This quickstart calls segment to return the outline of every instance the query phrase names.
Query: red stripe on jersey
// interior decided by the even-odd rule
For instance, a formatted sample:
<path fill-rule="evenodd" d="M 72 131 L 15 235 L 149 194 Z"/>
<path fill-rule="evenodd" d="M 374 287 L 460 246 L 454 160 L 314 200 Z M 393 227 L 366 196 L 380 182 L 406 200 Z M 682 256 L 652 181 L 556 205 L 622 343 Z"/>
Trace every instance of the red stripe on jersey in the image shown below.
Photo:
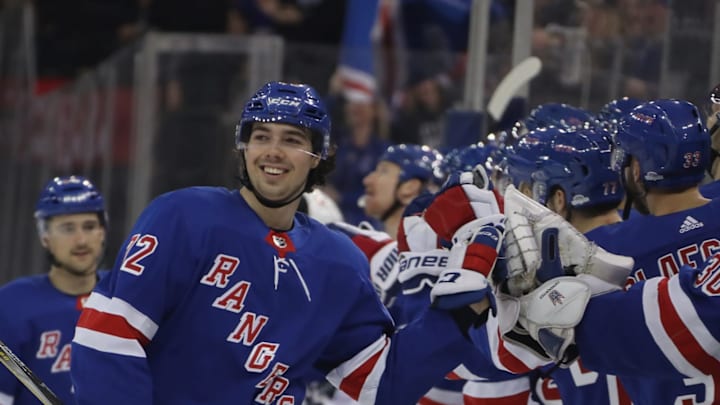
<path fill-rule="evenodd" d="M 622 383 L 620 379 L 616 378 L 618 401 L 619 405 L 632 405 L 632 401 Z"/>
<path fill-rule="evenodd" d="M 372 356 L 357 368 L 353 372 L 343 379 L 339 387 L 344 392 L 353 399 L 357 401 L 363 386 L 368 376 L 374 368 L 377 362 L 387 346 L 387 338 L 382 350 L 380 350 Z"/>
<path fill-rule="evenodd" d="M 530 391 L 525 391 L 513 395 L 497 398 L 477 398 L 465 395 L 464 398 L 464 405 L 509 405 L 524 404 L 528 403 L 530 396 Z"/>
<path fill-rule="evenodd" d="M 675 346 L 682 354 L 684 358 L 696 368 L 705 374 L 713 376 L 715 387 L 720 387 L 720 375 L 717 374 L 717 370 L 720 370 L 720 363 L 717 359 L 705 352 L 703 348 L 683 322 L 673 303 L 669 293 L 668 278 L 663 278 L 658 285 L 658 301 L 661 320 L 663 327 Z M 720 403 L 720 390 L 716 389 L 713 403 Z"/>
<path fill-rule="evenodd" d="M 463 268 L 479 272 L 485 276 L 488 277 L 493 267 L 493 265 L 497 257 L 497 252 L 495 248 L 481 243 L 472 243 L 467 247 L 465 257 L 463 261 Z"/>
<path fill-rule="evenodd" d="M 447 405 L 440 402 L 435 401 L 426 397 L 422 397 L 418 402 L 418 405 Z"/>
<path fill-rule="evenodd" d="M 404 228 L 404 221 L 401 220 L 400 224 L 398 228 L 397 237 L 397 244 L 398 252 L 406 252 L 410 250 L 407 240 L 406 232 Z"/>
<path fill-rule="evenodd" d="M 393 242 L 392 239 L 382 240 L 384 241 L 378 241 L 369 237 L 362 235 L 357 234 L 352 236 L 352 240 L 356 246 L 360 248 L 369 260 L 383 247 L 388 244 Z"/>
<path fill-rule="evenodd" d="M 445 379 L 450 380 L 463 380 L 463 378 L 461 377 L 453 371 L 452 371 L 446 375 Z"/>
<path fill-rule="evenodd" d="M 81 314 L 78 321 L 77 326 L 118 337 L 137 340 L 143 346 L 149 345 L 149 339 L 143 335 L 140 331 L 131 326 L 123 317 L 103 312 L 90 308 L 85 308 Z"/>
<path fill-rule="evenodd" d="M 505 348 L 505 343 L 498 330 L 498 335 L 499 341 L 498 350 L 497 354 L 500 362 L 506 369 L 513 373 L 518 374 L 530 372 L 532 369 L 530 368 L 513 354 Z"/>

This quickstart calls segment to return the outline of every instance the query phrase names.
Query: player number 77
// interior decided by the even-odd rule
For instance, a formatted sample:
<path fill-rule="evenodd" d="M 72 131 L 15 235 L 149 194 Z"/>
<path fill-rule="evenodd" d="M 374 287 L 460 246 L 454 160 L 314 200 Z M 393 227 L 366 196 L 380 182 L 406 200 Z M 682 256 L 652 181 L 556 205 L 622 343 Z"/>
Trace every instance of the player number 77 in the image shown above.
<path fill-rule="evenodd" d="M 4 342 L 0 341 L 0 362 L 22 383 L 28 388 L 43 405 L 62 405 L 62 402 L 43 381 L 18 358 L 7 346 Z"/>

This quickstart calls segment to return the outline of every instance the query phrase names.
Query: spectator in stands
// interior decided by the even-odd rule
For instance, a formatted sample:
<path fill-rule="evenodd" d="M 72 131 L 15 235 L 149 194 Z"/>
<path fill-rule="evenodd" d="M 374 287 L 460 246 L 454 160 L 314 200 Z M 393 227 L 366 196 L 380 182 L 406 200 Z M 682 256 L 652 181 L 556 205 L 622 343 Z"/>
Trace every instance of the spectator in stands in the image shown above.
<path fill-rule="evenodd" d="M 363 221 L 368 221 L 376 227 L 381 224 L 365 214 L 363 209 L 357 203 L 364 193 L 363 178 L 373 171 L 380 157 L 390 144 L 387 140 L 387 121 L 383 103 L 378 99 L 352 98 L 344 97 L 342 102 L 343 106 L 343 125 L 336 129 L 338 142 L 336 169 L 330 179 L 331 192 L 338 203 L 346 221 L 351 224 L 357 224 Z"/>
<path fill-rule="evenodd" d="M 92 68 L 110 55 L 122 45 L 135 38 L 140 32 L 139 27 L 135 24 L 139 17 L 139 10 L 133 0 L 117 0 L 97 2 L 77 0 L 68 1 L 34 0 L 35 24 L 36 67 L 38 80 L 36 84 L 36 93 L 43 93 L 54 89 L 83 72 Z"/>
<path fill-rule="evenodd" d="M 247 34 L 261 32 L 278 34 L 288 42 L 285 51 L 285 80 L 302 82 L 312 85 L 322 94 L 327 94 L 329 84 L 328 79 L 336 67 L 338 50 L 341 40 L 347 0 L 324 0 L 306 1 L 292 0 L 288 1 L 278 0 L 234 0 L 230 17 L 230 27 L 233 32 Z"/>
<path fill-rule="evenodd" d="M 668 28 L 666 24 L 669 8 L 663 1 L 623 1 L 624 5 L 618 5 L 623 19 L 625 51 L 624 57 L 623 72 L 626 77 L 622 93 L 627 96 L 643 99 L 652 99 L 658 96 L 657 84 L 659 81 L 664 37 L 664 33 Z"/>
<path fill-rule="evenodd" d="M 393 112 L 391 128 L 391 140 L 395 143 L 407 143 L 422 144 L 437 148 L 443 143 L 444 129 L 444 115 L 455 99 L 455 90 L 452 82 L 447 75 L 437 70 L 435 66 L 423 64 L 413 64 L 405 87 L 397 99 L 398 104 Z"/>

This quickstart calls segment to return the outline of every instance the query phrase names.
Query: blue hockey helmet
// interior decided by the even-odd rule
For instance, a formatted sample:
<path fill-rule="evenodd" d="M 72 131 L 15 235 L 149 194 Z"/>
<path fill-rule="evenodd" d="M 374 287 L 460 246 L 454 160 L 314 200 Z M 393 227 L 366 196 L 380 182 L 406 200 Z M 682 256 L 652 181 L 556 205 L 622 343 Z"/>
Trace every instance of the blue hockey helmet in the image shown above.
<path fill-rule="evenodd" d="M 515 145 L 506 147 L 507 173 L 513 185 L 519 187 L 521 183 L 533 184 L 532 174 L 537 170 L 538 166 L 537 160 L 542 156 L 546 154 L 545 150 L 549 144 L 547 134 L 548 128 L 539 128 L 528 133 L 519 139 Z"/>
<path fill-rule="evenodd" d="M 440 167 L 444 177 L 446 178 L 454 172 L 458 170 L 461 165 L 459 155 L 462 149 L 463 148 L 454 148 L 444 152 Z"/>
<path fill-rule="evenodd" d="M 618 170 L 628 165 L 631 156 L 638 160 L 642 178 L 646 186 L 669 189 L 695 186 L 701 182 L 710 163 L 710 138 L 696 106 L 689 102 L 680 100 L 667 99 L 654 101 L 639 105 L 620 121 L 617 132 L 614 137 L 612 163 L 614 169 Z"/>
<path fill-rule="evenodd" d="M 38 220 L 45 220 L 51 217 L 59 215 L 85 213 L 98 213 L 102 215 L 103 220 L 106 220 L 104 199 L 95 186 L 87 179 L 81 176 L 67 176 L 65 177 L 55 177 L 46 184 L 41 193 L 37 202 L 34 217 Z"/>
<path fill-rule="evenodd" d="M 306 85 L 285 83 L 276 81 L 268 83 L 255 93 L 245 106 L 240 121 L 236 127 L 235 138 L 236 147 L 240 148 L 248 141 L 251 130 L 252 124 L 256 122 L 281 123 L 299 126 L 309 129 L 313 135 L 313 152 L 323 159 L 327 158 L 330 147 L 330 137 L 331 121 L 326 108 L 314 88 Z"/>
<path fill-rule="evenodd" d="M 541 128 L 553 126 L 565 129 L 571 129 L 580 127 L 593 120 L 592 114 L 586 110 L 563 103 L 546 103 L 539 106 L 532 110 L 529 115 L 524 121 L 526 127 L 528 131 L 532 131 Z"/>
<path fill-rule="evenodd" d="M 399 144 L 389 146 L 379 160 L 392 162 L 401 168 L 400 176 L 397 183 L 400 184 L 411 179 L 418 179 L 425 183 L 433 183 L 437 185 L 441 184 L 444 178 L 441 167 L 443 156 L 436 150 L 426 145 L 408 144 Z"/>
<path fill-rule="evenodd" d="M 533 199 L 546 205 L 548 195 L 554 187 L 560 187 L 565 193 L 566 205 L 573 208 L 590 207 L 601 205 L 618 205 L 625 194 L 620 181 L 619 173 L 611 168 L 611 147 L 608 133 L 600 129 L 579 129 L 566 131 L 551 126 L 544 131 L 544 139 L 550 144 L 543 151 L 544 155 L 537 160 L 538 168 L 533 174 Z"/>
<path fill-rule="evenodd" d="M 598 126 L 606 130 L 612 134 L 616 132 L 619 121 L 635 107 L 643 103 L 644 102 L 639 99 L 627 97 L 623 97 L 611 101 L 604 105 L 596 116 L 596 119 Z"/>
<path fill-rule="evenodd" d="M 446 153 L 443 159 L 442 170 L 446 177 L 455 172 L 462 172 L 471 171 L 478 165 L 485 165 L 486 160 L 488 159 L 489 149 L 481 141 L 463 148 L 451 150 L 450 152 Z"/>

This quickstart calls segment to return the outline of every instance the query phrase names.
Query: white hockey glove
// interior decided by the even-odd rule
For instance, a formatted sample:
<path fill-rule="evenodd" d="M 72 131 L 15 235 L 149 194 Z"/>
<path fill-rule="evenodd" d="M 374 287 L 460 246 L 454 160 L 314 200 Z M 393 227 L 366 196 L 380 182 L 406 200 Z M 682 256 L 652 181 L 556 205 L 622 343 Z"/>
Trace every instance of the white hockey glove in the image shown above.
<path fill-rule="evenodd" d="M 505 204 L 508 233 L 505 244 L 508 273 L 508 287 L 511 294 L 517 295 L 518 291 L 526 292 L 534 283 L 530 281 L 534 278 L 540 283 L 555 277 L 566 275 L 580 275 L 592 287 L 594 295 L 622 288 L 634 265 L 634 260 L 629 257 L 612 254 L 590 241 L 563 218 L 520 192 L 510 185 L 505 193 Z M 545 256 L 555 254 L 550 245 L 557 245 L 559 252 L 560 266 L 543 266 Z M 530 231 L 534 236 L 534 244 L 529 235 Z"/>
<path fill-rule="evenodd" d="M 589 286 L 577 277 L 558 277 L 544 283 L 528 294 L 521 297 L 516 297 L 498 292 L 496 297 L 500 331 L 504 339 L 526 348 L 533 354 L 546 361 L 554 361 L 564 365 L 571 363 L 577 356 L 577 351 L 574 345 L 574 328 L 581 320 L 591 294 Z"/>
<path fill-rule="evenodd" d="M 426 221 L 439 237 L 448 241 L 461 226 L 473 220 L 482 218 L 501 213 L 498 197 L 494 191 L 490 190 L 490 184 L 484 169 L 480 168 L 476 170 L 454 174 L 446 182 L 425 211 L 423 215 Z"/>
<path fill-rule="evenodd" d="M 398 247 L 400 252 L 399 261 L 399 272 L 398 279 L 401 285 L 402 293 L 406 295 L 417 294 L 433 287 L 441 271 L 446 268 L 449 254 L 448 250 L 437 248 L 437 236 L 421 216 L 405 216 L 399 226 L 398 239 Z"/>
<path fill-rule="evenodd" d="M 368 227 L 363 228 L 345 223 L 330 223 L 327 226 L 350 237 L 353 242 L 363 251 L 368 259 L 370 266 L 370 277 L 377 293 L 383 303 L 387 308 L 391 307 L 396 297 L 400 292 L 400 285 L 398 279 L 398 268 L 397 263 L 398 259 L 397 244 L 387 233 L 375 230 Z"/>
<path fill-rule="evenodd" d="M 492 293 L 492 288 L 488 280 L 495 266 L 499 249 L 501 248 L 504 232 L 504 217 L 501 213 L 472 221 L 458 229 L 452 239 L 452 246 L 448 260 L 447 267 L 440 275 L 437 282 L 431 291 L 431 302 L 435 307 L 448 310 L 464 307 L 474 303 L 482 301 L 486 297 L 490 299 L 491 307 L 494 311 L 494 297 Z"/>
<path fill-rule="evenodd" d="M 423 252 L 433 250 L 438 247 L 438 239 L 437 235 L 427 223 L 423 217 L 416 215 L 403 217 L 399 226 L 398 233 L 398 250 L 401 252 L 411 251 L 416 252 Z"/>

